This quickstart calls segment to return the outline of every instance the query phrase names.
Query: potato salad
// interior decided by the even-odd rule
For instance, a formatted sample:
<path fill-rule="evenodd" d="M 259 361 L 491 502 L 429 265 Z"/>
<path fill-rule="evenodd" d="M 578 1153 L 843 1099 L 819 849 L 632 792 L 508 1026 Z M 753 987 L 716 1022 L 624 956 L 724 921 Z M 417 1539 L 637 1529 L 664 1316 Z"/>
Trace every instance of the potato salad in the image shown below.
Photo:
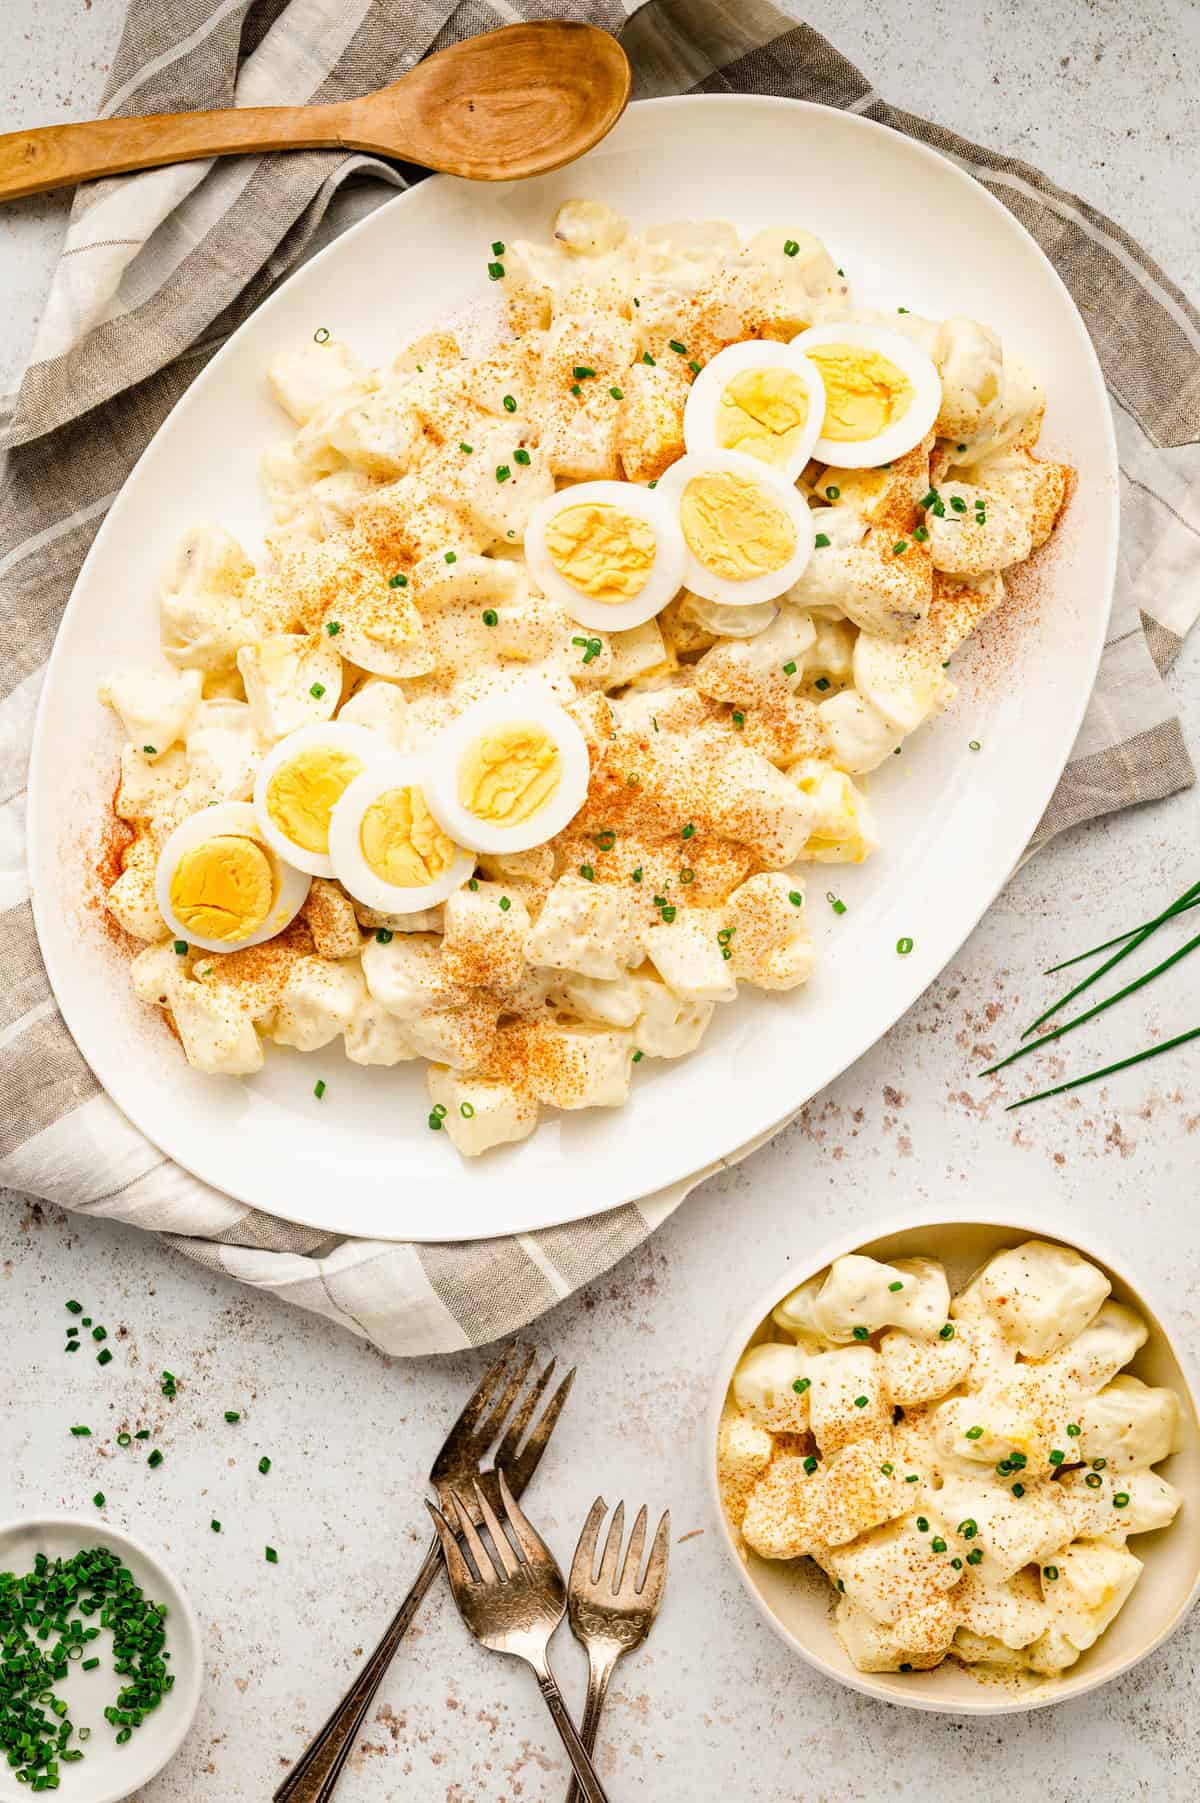
<path fill-rule="evenodd" d="M 772 1314 L 772 1337 L 750 1346 L 737 1367 L 721 1425 L 718 1458 L 724 1508 L 746 1548 L 768 1560 L 812 1558 L 836 1588 L 835 1629 L 856 1667 L 867 1672 L 927 1670 L 950 1656 L 965 1665 L 1050 1676 L 1070 1668 L 1113 1622 L 1143 1571 L 1128 1539 L 1170 1525 L 1180 1507 L 1180 1494 L 1153 1468 L 1174 1450 L 1181 1406 L 1171 1389 L 1150 1387 L 1122 1370 L 1147 1339 L 1147 1326 L 1132 1310 L 1109 1299 L 1110 1284 L 1101 1271 L 1067 1247 L 1034 1240 L 994 1256 L 952 1301 L 944 1267 L 924 1257 L 885 1263 L 862 1255 L 845 1256 L 785 1299 Z"/>
<path fill-rule="evenodd" d="M 279 349 L 266 375 L 289 433 L 262 460 L 274 526 L 253 556 L 217 522 L 196 522 L 162 573 L 160 663 L 116 668 L 101 690 L 125 737 L 114 804 L 125 838 L 107 909 L 141 949 L 131 965 L 136 995 L 166 1012 L 190 1064 L 216 1076 L 255 1073 L 272 1043 L 312 1051 L 337 1042 L 360 1065 L 427 1061 L 431 1127 L 468 1156 L 531 1134 L 542 1110 L 619 1106 L 643 1061 L 689 1054 L 742 982 L 777 991 L 801 987 L 813 967 L 804 882 L 809 866 L 865 860 L 877 842 L 864 779 L 952 695 L 952 653 L 1004 596 L 1004 577 L 1051 534 L 1073 473 L 1034 454 L 1046 400 L 1038 376 L 982 322 L 862 311 L 825 246 L 796 225 L 742 238 L 724 223 L 632 227 L 602 203 L 573 200 L 558 211 L 547 243 L 492 243 L 486 267 L 508 309 L 504 340 L 478 355 L 436 330 L 370 369 L 324 325 Z"/>

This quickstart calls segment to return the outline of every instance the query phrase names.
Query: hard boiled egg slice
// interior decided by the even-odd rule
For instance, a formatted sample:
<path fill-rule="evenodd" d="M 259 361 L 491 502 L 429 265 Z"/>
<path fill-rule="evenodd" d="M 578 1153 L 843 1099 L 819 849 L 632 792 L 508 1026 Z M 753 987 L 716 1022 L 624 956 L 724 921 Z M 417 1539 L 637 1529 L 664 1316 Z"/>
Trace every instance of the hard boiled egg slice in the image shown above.
<path fill-rule="evenodd" d="M 820 433 L 825 410 L 824 386 L 816 366 L 790 346 L 768 341 L 752 341 L 731 345 L 717 354 L 703 369 L 689 391 L 684 414 L 684 435 L 687 451 L 734 450 L 755 458 L 786 482 L 795 482 L 810 458 Z"/>
<path fill-rule="evenodd" d="M 666 472 L 656 491 L 676 510 L 686 547 L 684 581 L 688 590 L 708 600 L 734 606 L 749 606 L 772 600 L 800 579 L 809 560 L 815 536 L 812 513 L 797 489 L 773 475 L 760 461 L 737 452 L 713 450 L 686 454 Z"/>
<path fill-rule="evenodd" d="M 364 905 L 389 915 L 414 914 L 439 904 L 473 876 L 475 856 L 451 840 L 432 815 L 426 796 L 427 769 L 420 759 L 391 755 L 373 763 L 349 784 L 333 809 L 329 831 L 329 849 L 333 872 L 346 890 Z"/>
<path fill-rule="evenodd" d="M 942 386 L 935 364 L 919 346 L 899 334 L 871 324 L 846 322 L 812 327 L 791 341 L 790 348 L 801 352 L 819 369 L 827 401 L 821 433 L 812 450 L 814 458 L 841 468 L 876 467 L 896 459 L 917 445 L 933 426 L 941 406 Z"/>
<path fill-rule="evenodd" d="M 187 817 L 170 835 L 160 853 L 156 869 L 156 897 L 160 913 L 180 942 L 212 952 L 228 952 L 259 944 L 285 929 L 307 898 L 310 877 L 278 857 L 266 842 L 251 802 L 234 801 L 215 804 Z"/>
<path fill-rule="evenodd" d="M 431 811 L 449 835 L 480 853 L 524 852 L 559 833 L 582 807 L 587 795 L 590 770 L 587 744 L 580 729 L 558 704 L 531 688 L 485 699 L 468 708 L 441 734 L 431 753 L 428 794 Z"/>
<path fill-rule="evenodd" d="M 349 785 L 387 749 L 381 740 L 366 727 L 333 721 L 299 729 L 280 739 L 260 765 L 254 786 L 254 806 L 264 839 L 279 856 L 310 875 L 328 878 L 334 874 L 329 854 L 329 825 L 332 811 Z"/>
<path fill-rule="evenodd" d="M 578 623 L 594 630 L 623 630 L 639 626 L 661 611 L 683 584 L 684 546 L 675 517 L 656 492 L 629 482 L 599 481 L 569 486 L 541 503 L 530 518 L 524 541 L 527 566 L 545 596 L 559 603 Z"/>

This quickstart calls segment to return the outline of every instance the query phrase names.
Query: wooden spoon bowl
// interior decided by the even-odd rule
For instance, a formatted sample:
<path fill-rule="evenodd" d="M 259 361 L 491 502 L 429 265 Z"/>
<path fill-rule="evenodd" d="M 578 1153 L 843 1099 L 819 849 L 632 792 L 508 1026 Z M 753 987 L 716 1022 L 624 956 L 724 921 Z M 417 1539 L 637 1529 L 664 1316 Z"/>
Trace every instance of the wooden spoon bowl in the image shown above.
<path fill-rule="evenodd" d="M 556 169 L 583 155 L 613 127 L 628 101 L 631 77 L 626 54 L 610 34 L 581 22 L 549 21 L 510 26 L 454 44 L 417 64 L 405 77 L 370 95 L 327 105 L 242 109 L 103 120 L 0 135 L 0 200 L 16 198 L 103 176 L 213 156 L 320 147 L 361 151 L 480 181 L 517 179 Z"/>

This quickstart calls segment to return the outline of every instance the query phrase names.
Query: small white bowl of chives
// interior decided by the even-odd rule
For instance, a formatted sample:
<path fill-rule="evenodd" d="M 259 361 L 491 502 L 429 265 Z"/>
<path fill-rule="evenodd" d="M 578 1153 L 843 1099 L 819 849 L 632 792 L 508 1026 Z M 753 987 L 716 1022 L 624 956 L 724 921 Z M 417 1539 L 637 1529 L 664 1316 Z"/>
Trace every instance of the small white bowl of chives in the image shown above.
<path fill-rule="evenodd" d="M 199 1701 L 203 1666 L 198 1622 L 183 1589 L 157 1556 L 134 1539 L 98 1521 L 71 1517 L 44 1517 L 0 1523 L 0 1803 L 17 1803 L 45 1791 L 86 1803 L 118 1803 L 148 1783 L 177 1752 L 192 1725 Z M 45 1640 L 23 1617 L 31 1609 L 48 1614 L 53 1625 Z M 29 1645 L 5 1652 L 6 1641 L 19 1633 Z M 36 1669 L 29 1664 L 29 1646 L 44 1663 Z M 20 1594 L 7 1574 L 25 1582 Z"/>
<path fill-rule="evenodd" d="M 795 1258 L 737 1322 L 719 1361 L 706 1424 L 705 1469 L 719 1537 L 760 1617 L 783 1641 L 823 1675 L 876 1700 L 927 1711 L 965 1716 L 1019 1713 L 1075 1699 L 1124 1674 L 1162 1646 L 1200 1598 L 1200 1407 L 1182 1336 L 1172 1333 L 1159 1310 L 1104 1248 L 1055 1222 L 1050 1210 L 1030 1209 L 1031 1219 L 1002 1222 L 983 1218 L 914 1220 L 911 1216 L 875 1226 L 870 1238 L 846 1237 Z M 746 1547 L 722 1507 L 717 1465 L 718 1431 L 735 1368 L 749 1345 L 779 1337 L 771 1312 L 792 1291 L 844 1255 L 856 1252 L 884 1261 L 925 1255 L 945 1265 L 953 1295 L 996 1253 L 1033 1238 L 1064 1244 L 1097 1265 L 1110 1280 L 1112 1299 L 1135 1310 L 1150 1328 L 1147 1342 L 1124 1369 L 1147 1383 L 1173 1389 L 1181 1402 L 1180 1448 L 1154 1469 L 1181 1490 L 1184 1502 L 1173 1524 L 1157 1532 L 1136 1535 L 1131 1548 L 1144 1563 L 1143 1573 L 1119 1616 L 1077 1663 L 1059 1677 L 1024 1680 L 981 1675 L 950 1660 L 927 1672 L 866 1674 L 855 1667 L 833 1631 L 834 1592 L 824 1574 L 807 1560 L 764 1561 Z"/>

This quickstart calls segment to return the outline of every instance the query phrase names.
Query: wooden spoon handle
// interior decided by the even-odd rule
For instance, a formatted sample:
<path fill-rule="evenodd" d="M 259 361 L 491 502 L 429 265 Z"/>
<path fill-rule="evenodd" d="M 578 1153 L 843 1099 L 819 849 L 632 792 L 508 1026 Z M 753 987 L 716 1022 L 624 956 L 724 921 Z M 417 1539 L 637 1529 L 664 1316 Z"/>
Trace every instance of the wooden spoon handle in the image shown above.
<path fill-rule="evenodd" d="M 218 155 L 328 146 L 341 144 L 348 120 L 345 104 L 323 106 L 253 108 L 108 119 L 0 135 L 0 202 L 103 176 Z"/>

